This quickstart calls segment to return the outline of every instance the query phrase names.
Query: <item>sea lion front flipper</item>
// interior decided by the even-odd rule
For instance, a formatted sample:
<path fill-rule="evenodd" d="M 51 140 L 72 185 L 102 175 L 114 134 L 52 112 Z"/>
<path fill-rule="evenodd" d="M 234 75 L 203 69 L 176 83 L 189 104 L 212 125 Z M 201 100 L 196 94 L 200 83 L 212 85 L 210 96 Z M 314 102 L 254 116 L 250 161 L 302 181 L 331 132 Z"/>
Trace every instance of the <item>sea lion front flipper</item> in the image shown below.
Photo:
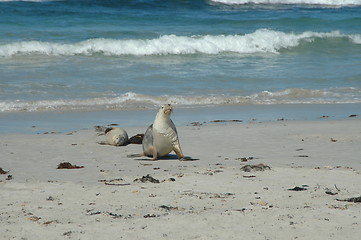
<path fill-rule="evenodd" d="M 152 153 L 153 157 L 152 160 L 157 160 L 157 151 L 155 147 L 154 146 L 150 148 L 152 149 L 150 149 Z"/>
<path fill-rule="evenodd" d="M 184 156 L 180 147 L 180 145 L 176 144 L 178 145 L 174 145 L 173 148 L 173 149 L 177 156 L 179 160 L 183 159 L 184 157 Z"/>

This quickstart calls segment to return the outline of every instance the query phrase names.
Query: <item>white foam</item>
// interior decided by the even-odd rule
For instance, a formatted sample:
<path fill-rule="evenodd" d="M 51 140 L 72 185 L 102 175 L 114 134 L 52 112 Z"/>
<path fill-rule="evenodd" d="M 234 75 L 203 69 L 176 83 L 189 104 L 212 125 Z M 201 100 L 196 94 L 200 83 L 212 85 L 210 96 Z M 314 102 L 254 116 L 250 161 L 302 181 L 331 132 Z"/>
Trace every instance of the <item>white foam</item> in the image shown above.
<path fill-rule="evenodd" d="M 350 38 L 353 43 L 357 44 L 361 44 L 361 35 L 353 34 L 355 35 L 350 35 Z"/>
<path fill-rule="evenodd" d="M 350 39 L 355 43 L 359 43 L 361 38 L 360 34 L 348 35 L 342 34 L 338 31 L 321 33 L 317 32 L 288 33 L 266 29 L 258 29 L 255 32 L 243 35 L 222 35 L 186 36 L 166 35 L 158 38 L 145 40 L 138 39 L 130 40 L 102 39 L 91 39 L 75 43 L 58 43 L 35 41 L 27 41 L 10 43 L 0 45 L 0 57 L 7 57 L 33 55 L 62 56 L 84 55 L 89 56 L 97 54 L 108 56 L 118 56 L 127 55 L 136 56 L 159 55 L 213 54 L 232 53 L 246 54 L 259 53 L 277 53 L 283 49 L 287 49 L 298 46 L 301 41 L 312 41 L 316 38 L 332 38 L 345 37 Z"/>
<path fill-rule="evenodd" d="M 298 88 L 292 88 L 273 92 L 269 91 L 264 91 L 247 96 L 209 95 L 192 96 L 176 95 L 169 96 L 167 95 L 157 96 L 145 95 L 129 92 L 115 97 L 80 99 L 73 99 L 67 100 L 63 99 L 53 100 L 23 101 L 4 101 L 0 102 L 0 112 L 10 112 L 27 111 L 31 112 L 42 111 L 57 111 L 55 110 L 69 111 L 125 110 L 144 109 L 151 109 L 157 106 L 163 105 L 165 103 L 170 103 L 174 105 L 191 107 L 200 106 L 213 106 L 226 105 L 249 104 L 271 104 L 310 103 L 361 103 L 361 89 L 357 88 L 340 88 L 317 90 Z"/>
<path fill-rule="evenodd" d="M 356 6 L 361 5 L 361 0 L 210 0 L 213 2 L 232 5 L 257 4 L 289 4 L 308 5 L 313 5 L 334 6 Z"/>

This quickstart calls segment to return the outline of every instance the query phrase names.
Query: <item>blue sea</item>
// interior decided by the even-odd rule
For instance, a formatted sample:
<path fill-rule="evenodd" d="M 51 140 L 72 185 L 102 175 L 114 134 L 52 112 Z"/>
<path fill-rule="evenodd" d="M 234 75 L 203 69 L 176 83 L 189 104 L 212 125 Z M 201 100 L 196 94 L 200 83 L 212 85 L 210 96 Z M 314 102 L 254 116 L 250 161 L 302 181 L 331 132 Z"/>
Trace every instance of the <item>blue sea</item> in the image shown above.
<path fill-rule="evenodd" d="M 249 109 L 282 104 L 296 106 L 327 104 L 354 104 L 359 108 L 361 101 L 361 0 L 117 0 L 23 0 L 0 0 L 0 117 L 17 116 L 20 112 L 22 117 L 60 113 L 88 112 L 99 113 L 116 112 L 120 114 L 131 111 L 152 111 L 162 104 L 171 102 L 177 109 L 189 109 L 203 107 L 218 109 L 234 106 Z"/>

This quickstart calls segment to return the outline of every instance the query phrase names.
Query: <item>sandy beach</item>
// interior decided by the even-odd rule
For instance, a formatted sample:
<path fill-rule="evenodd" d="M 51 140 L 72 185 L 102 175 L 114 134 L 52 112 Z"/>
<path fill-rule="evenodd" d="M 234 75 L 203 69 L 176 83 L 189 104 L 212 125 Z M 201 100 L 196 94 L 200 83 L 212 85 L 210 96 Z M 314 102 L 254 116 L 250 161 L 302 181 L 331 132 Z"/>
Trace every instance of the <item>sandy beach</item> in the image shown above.
<path fill-rule="evenodd" d="M 156 240 L 161 239 L 240 240 L 361 240 L 361 0 L 125 0 L 121 1 L 107 0 L 0 0 L 0 240 Z M 152 123 L 155 142 L 158 157 L 173 148 L 184 161 L 180 161 L 175 153 L 154 161 L 146 157 L 138 157 L 143 150 L 140 143 L 117 147 L 99 143 L 106 142 L 117 145 L 117 139 L 98 135 L 95 129 L 112 126 L 124 128 L 130 137 L 144 133 Z M 152 144 L 146 144 L 146 152 L 156 155 Z M 167 117 L 169 113 L 178 133 Z M 165 107 L 162 114 L 157 114 L 161 106 Z M 182 150 L 178 149 L 178 135 Z"/>
<path fill-rule="evenodd" d="M 200 160 L 190 161 L 178 161 L 174 155 L 157 161 L 127 158 L 128 154 L 141 152 L 141 145 L 131 144 L 127 146 L 117 147 L 97 144 L 104 139 L 91 129 L 59 133 L 44 132 L 37 134 L 0 134 L 1 167 L 4 172 L 0 177 L 1 226 L 0 231 L 1 239 L 358 239 L 361 234 L 361 203 L 356 202 L 361 195 L 361 120 L 356 117 L 339 120 L 248 122 L 217 122 L 195 123 L 177 127 L 184 154 Z M 130 136 L 145 132 L 145 127 L 126 128 Z M 57 169 L 58 164 L 68 162 L 80 168 L 74 169 Z"/>

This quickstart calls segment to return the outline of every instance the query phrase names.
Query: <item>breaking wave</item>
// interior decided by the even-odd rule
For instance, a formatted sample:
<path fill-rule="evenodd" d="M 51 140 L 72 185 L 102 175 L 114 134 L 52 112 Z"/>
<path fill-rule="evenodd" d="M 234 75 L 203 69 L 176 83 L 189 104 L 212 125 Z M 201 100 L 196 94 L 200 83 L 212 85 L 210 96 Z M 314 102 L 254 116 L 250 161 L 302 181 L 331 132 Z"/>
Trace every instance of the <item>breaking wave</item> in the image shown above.
<path fill-rule="evenodd" d="M 298 88 L 293 88 L 275 92 L 265 91 L 247 96 L 228 96 L 224 95 L 204 96 L 184 96 L 180 95 L 168 96 L 169 95 L 155 96 L 145 95 L 129 92 L 118 96 L 112 97 L 81 99 L 73 99 L 67 100 L 63 99 L 53 100 L 23 101 L 0 101 L 0 112 L 13 112 L 24 111 L 28 112 L 45 111 L 91 111 L 114 110 L 131 110 L 152 109 L 165 103 L 186 107 L 209 106 L 229 105 L 252 104 L 284 104 L 307 103 L 311 104 L 320 103 L 361 103 L 361 89 L 357 88 L 339 88 L 323 90 L 314 90 Z"/>
<path fill-rule="evenodd" d="M 131 56 L 170 55 L 207 54 L 212 55 L 226 53 L 248 54 L 261 53 L 269 53 L 276 54 L 285 49 L 290 49 L 296 47 L 302 42 L 307 42 L 311 43 L 316 39 L 345 38 L 353 44 L 361 44 L 361 35 L 357 34 L 343 34 L 338 31 L 326 32 L 316 32 L 288 33 L 266 29 L 259 29 L 252 33 L 241 35 L 220 35 L 214 36 L 210 35 L 198 36 L 187 36 L 165 35 L 158 38 L 145 40 L 141 39 L 126 40 L 108 39 L 91 39 L 75 43 L 58 43 L 38 41 L 24 41 L 4 44 L 0 44 L 0 57 L 28 56 L 35 55 L 58 56 L 68 56 L 81 55 L 90 56 L 99 54 L 106 56 L 122 56 L 126 55 Z"/>

